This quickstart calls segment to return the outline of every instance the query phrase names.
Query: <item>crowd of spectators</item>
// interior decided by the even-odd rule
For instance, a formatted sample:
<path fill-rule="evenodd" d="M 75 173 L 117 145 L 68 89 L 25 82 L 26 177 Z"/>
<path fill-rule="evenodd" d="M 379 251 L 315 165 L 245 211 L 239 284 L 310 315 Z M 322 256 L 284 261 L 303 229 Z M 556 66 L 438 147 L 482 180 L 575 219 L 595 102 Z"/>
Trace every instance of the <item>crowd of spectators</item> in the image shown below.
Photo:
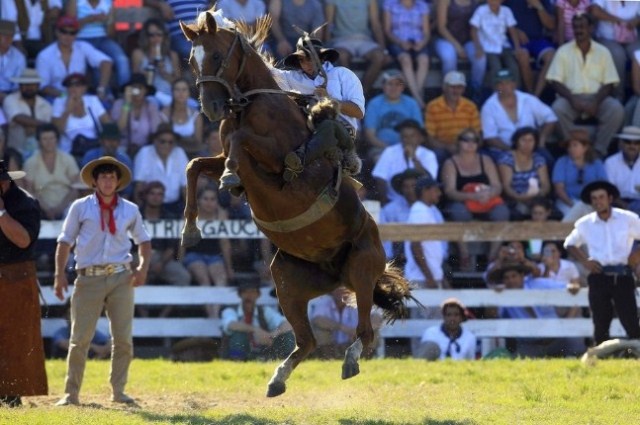
<path fill-rule="evenodd" d="M 365 118 L 358 120 L 358 150 L 365 163 L 361 177 L 367 186 L 367 196 L 382 203 L 381 221 L 416 223 L 479 220 L 576 220 L 592 210 L 579 200 L 582 187 L 595 180 L 609 180 L 621 192 L 620 207 L 640 212 L 640 115 L 637 104 L 640 88 L 639 2 L 598 0 L 365 0 L 219 0 L 217 6 L 227 17 L 251 23 L 268 11 L 275 21 L 266 48 L 278 61 L 293 53 L 300 30 L 309 32 L 339 53 L 335 64 L 351 68 L 360 77 L 366 98 Z M 69 204 L 79 195 L 78 167 L 102 155 L 114 155 L 133 170 L 134 186 L 123 195 L 136 202 L 148 219 L 175 218 L 182 212 L 185 195 L 185 167 L 189 158 L 221 152 L 217 128 L 200 115 L 187 62 L 190 46 L 180 31 L 178 20 L 192 21 L 200 11 L 212 6 L 207 0 L 143 0 L 149 16 L 137 32 L 115 32 L 117 14 L 112 1 L 84 0 L 2 1 L 0 18 L 0 154 L 12 169 L 25 168 L 28 178 L 21 183 L 39 199 L 46 219 L 62 219 Z M 183 262 L 175 261 L 176 245 L 154 244 L 155 263 L 149 275 L 177 284 L 230 285 L 242 260 L 268 281 L 269 243 L 219 240 L 188 251 Z M 388 257 L 408 263 L 410 278 L 425 287 L 446 287 L 451 284 L 446 262 L 468 270 L 482 271 L 467 245 L 432 242 L 386 245 Z M 212 219 L 251 218 L 245 201 L 220 192 L 206 180 L 200 184 L 198 202 L 201 213 Z M 542 241 L 529 241 L 523 255 L 538 261 L 547 278 L 553 278 L 562 262 L 546 260 Z M 505 250 L 495 243 L 485 253 L 486 263 L 499 263 Z M 430 251 L 429 262 L 416 261 L 418 251 Z M 217 317 L 220 309 L 211 305 L 206 314 Z"/>

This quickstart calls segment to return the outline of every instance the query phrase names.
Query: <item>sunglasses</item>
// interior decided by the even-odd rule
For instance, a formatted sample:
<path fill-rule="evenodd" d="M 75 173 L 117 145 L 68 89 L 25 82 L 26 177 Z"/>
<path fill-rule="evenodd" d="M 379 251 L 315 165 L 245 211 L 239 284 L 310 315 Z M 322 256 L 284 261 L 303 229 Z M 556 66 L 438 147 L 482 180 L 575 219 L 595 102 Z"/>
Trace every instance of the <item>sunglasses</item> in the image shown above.
<path fill-rule="evenodd" d="M 69 30 L 62 28 L 57 30 L 62 34 L 69 35 L 73 35 L 73 36 L 77 35 L 78 31 L 76 30 Z"/>
<path fill-rule="evenodd" d="M 476 137 L 472 136 L 466 136 L 462 137 L 459 137 L 458 140 L 463 142 L 478 143 L 478 139 Z"/>
<path fill-rule="evenodd" d="M 147 33 L 148 37 L 163 37 L 164 35 L 164 33 L 158 32 L 149 32 Z"/>
<path fill-rule="evenodd" d="M 640 140 L 623 140 L 624 145 L 625 144 L 632 145 L 640 145 Z"/>

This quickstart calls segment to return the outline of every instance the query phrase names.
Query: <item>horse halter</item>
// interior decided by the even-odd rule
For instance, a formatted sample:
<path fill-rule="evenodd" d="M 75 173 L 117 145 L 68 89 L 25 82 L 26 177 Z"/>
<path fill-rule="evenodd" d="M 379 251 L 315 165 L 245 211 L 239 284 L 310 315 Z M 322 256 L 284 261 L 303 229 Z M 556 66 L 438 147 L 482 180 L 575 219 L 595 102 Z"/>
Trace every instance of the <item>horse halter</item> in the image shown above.
<path fill-rule="evenodd" d="M 227 91 L 230 97 L 228 103 L 231 108 L 244 107 L 249 103 L 248 98 L 240 91 L 235 83 L 242 73 L 246 63 L 246 51 L 243 40 L 238 32 L 234 28 L 234 39 L 223 61 L 214 76 L 206 75 L 199 76 L 196 80 L 196 86 L 206 82 L 214 82 L 223 85 Z M 233 80 L 233 86 L 225 79 L 221 76 L 229 65 L 230 60 L 235 48 L 239 42 L 241 50 L 242 50 L 240 66 L 236 75 Z"/>

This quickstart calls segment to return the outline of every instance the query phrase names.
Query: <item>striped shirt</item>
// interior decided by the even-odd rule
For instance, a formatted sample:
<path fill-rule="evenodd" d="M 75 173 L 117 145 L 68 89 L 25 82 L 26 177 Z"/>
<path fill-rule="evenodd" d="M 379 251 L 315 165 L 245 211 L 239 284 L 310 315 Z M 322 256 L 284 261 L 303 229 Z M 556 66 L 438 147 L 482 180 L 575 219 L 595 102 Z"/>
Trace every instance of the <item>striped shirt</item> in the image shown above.
<path fill-rule="evenodd" d="M 466 128 L 472 128 L 477 132 L 481 131 L 480 119 L 479 112 L 476 105 L 471 101 L 465 98 L 461 98 L 457 108 L 453 110 L 449 107 L 445 100 L 444 96 L 440 96 L 427 104 L 425 115 L 425 125 L 428 135 L 448 144 L 455 144 L 458 134 Z"/>
<path fill-rule="evenodd" d="M 179 21 L 190 22 L 196 20 L 199 13 L 209 9 L 211 1 L 206 0 L 165 0 L 170 6 L 174 13 L 174 18 L 166 23 L 170 34 L 171 35 L 181 35 L 182 31 L 179 25 Z"/>

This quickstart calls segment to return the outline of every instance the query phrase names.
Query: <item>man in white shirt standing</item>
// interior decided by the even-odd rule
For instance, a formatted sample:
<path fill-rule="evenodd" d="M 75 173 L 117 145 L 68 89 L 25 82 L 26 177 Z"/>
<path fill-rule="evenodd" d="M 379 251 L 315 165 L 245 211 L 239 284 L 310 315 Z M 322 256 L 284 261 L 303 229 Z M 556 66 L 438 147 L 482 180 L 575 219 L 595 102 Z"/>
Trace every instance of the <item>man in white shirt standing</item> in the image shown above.
<path fill-rule="evenodd" d="M 573 230 L 564 243 L 570 254 L 588 270 L 589 301 L 594 325 L 594 339 L 596 345 L 610 339 L 609 329 L 614 313 L 614 306 L 621 323 L 630 339 L 640 339 L 640 329 L 636 297 L 636 290 L 633 272 L 640 276 L 640 263 L 633 271 L 628 263 L 634 240 L 640 239 L 640 219 L 636 213 L 612 207 L 613 200 L 621 195 L 619 190 L 607 181 L 595 181 L 585 186 L 581 193 L 582 201 L 592 206 L 594 211 L 576 222 Z M 584 245 L 588 248 L 588 256 L 580 247 Z"/>

